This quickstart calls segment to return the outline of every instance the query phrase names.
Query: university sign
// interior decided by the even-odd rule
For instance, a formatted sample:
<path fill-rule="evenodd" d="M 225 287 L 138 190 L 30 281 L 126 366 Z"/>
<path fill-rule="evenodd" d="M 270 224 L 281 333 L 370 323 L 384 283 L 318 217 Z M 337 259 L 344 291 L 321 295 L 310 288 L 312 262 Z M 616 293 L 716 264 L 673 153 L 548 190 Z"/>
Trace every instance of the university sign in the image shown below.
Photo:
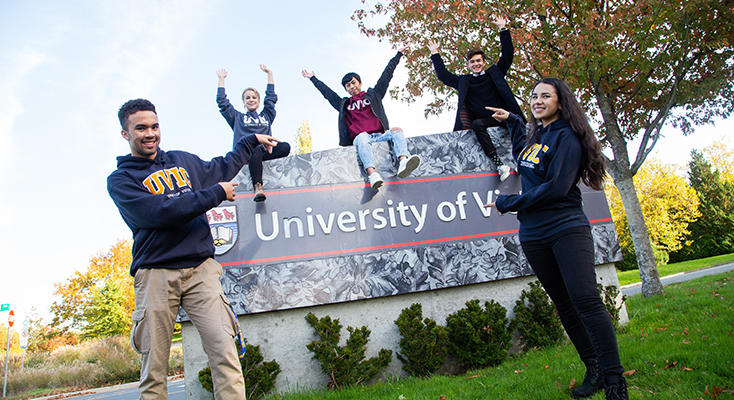
<path fill-rule="evenodd" d="M 246 168 L 234 179 L 238 184 L 235 202 L 225 202 L 208 213 L 217 259 L 223 266 L 222 287 L 237 313 L 244 314 L 318 305 L 439 289 L 532 275 L 517 238 L 519 224 L 514 214 L 499 215 L 496 210 L 483 207 L 501 194 L 514 194 L 520 192 L 520 178 L 514 174 L 504 182 L 500 182 L 497 173 L 470 131 L 407 138 L 409 151 L 424 158 L 420 167 L 407 179 L 396 178 L 396 160 L 392 159 L 385 143 L 374 145 L 376 164 L 386 183 L 378 190 L 371 190 L 358 163 L 354 147 L 345 147 L 268 161 L 263 165 L 267 201 L 253 203 L 252 184 Z M 604 194 L 582 186 L 584 208 L 591 222 L 596 246 L 596 264 L 621 260 L 621 254 Z M 507 151 L 509 144 L 504 138 L 493 138 L 506 164 L 514 165 Z"/>

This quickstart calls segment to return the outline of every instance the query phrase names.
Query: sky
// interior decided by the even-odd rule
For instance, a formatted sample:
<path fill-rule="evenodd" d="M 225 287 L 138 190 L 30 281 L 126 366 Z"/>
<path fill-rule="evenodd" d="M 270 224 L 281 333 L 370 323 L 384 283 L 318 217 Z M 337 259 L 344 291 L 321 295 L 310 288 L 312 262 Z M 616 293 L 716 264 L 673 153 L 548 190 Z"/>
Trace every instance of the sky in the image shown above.
<path fill-rule="evenodd" d="M 85 270 L 91 258 L 132 235 L 106 192 L 106 178 L 116 167 L 116 156 L 130 153 L 128 143 L 121 138 L 117 110 L 127 99 L 147 98 L 156 105 L 162 134 L 161 149 L 191 151 L 206 160 L 229 151 L 233 133 L 216 108 L 217 69 L 227 69 L 226 88 L 234 106 L 243 111 L 240 95 L 244 87 L 255 86 L 263 94 L 268 76 L 257 67 L 262 63 L 273 71 L 278 102 L 272 136 L 291 143 L 302 122 L 308 120 L 312 131 L 314 151 L 338 147 L 337 113 L 301 73 L 306 68 L 338 93 L 346 94 L 339 84 L 345 72 L 358 71 L 366 87 L 373 85 L 395 51 L 390 44 L 363 36 L 350 16 L 365 5 L 359 0 L 332 0 L 251 2 L 219 0 L 145 1 L 0 1 L 0 188 L 0 303 L 11 303 L 19 316 L 33 309 L 46 318 L 54 298 L 54 283 L 64 283 L 76 270 Z M 691 148 L 703 148 L 734 128 L 734 118 L 701 128 L 688 138 L 669 127 L 653 154 L 664 162 L 686 164 Z M 454 113 L 423 118 L 424 100 L 408 105 L 385 97 L 385 107 L 392 126 L 399 126 L 410 136 L 447 132 L 453 127 Z M 404 68 L 399 65 L 391 86 L 403 85 L 407 78 Z"/>

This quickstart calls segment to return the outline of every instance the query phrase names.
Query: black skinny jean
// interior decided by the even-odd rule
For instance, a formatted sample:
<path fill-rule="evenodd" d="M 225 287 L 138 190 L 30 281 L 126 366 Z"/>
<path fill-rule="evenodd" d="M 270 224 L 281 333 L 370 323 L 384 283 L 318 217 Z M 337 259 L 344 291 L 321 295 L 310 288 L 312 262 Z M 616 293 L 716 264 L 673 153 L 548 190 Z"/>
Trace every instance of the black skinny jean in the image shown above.
<path fill-rule="evenodd" d="M 565 230 L 546 239 L 521 242 L 523 250 L 534 272 L 555 305 L 564 328 L 580 356 L 585 363 L 597 357 L 602 373 L 606 376 L 620 375 L 625 371 L 621 364 L 614 326 L 598 292 L 594 264 L 594 243 L 589 226 L 582 226 Z"/>
<path fill-rule="evenodd" d="M 497 121 L 490 117 L 491 118 L 476 119 L 472 121 L 472 129 L 476 136 L 483 150 L 488 157 L 492 157 L 492 155 L 496 153 L 496 148 L 493 143 L 487 131 L 487 128 L 492 127 L 497 127 Z"/>
<path fill-rule="evenodd" d="M 249 168 L 253 185 L 257 183 L 262 183 L 262 179 L 263 167 L 262 162 L 265 161 L 288 156 L 290 151 L 290 145 L 285 142 L 280 142 L 272 148 L 272 153 L 267 152 L 262 144 L 261 144 L 254 148 L 249 159 Z"/>

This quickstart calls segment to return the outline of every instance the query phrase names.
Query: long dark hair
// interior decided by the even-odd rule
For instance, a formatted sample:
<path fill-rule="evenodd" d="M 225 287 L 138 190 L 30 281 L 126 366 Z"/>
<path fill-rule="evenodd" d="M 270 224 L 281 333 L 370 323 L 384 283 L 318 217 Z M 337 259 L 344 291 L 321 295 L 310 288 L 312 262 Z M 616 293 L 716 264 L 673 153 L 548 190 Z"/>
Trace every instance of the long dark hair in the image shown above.
<path fill-rule="evenodd" d="M 555 88 L 558 99 L 559 108 L 558 113 L 559 119 L 564 120 L 570 124 L 574 132 L 580 139 L 585 153 L 579 173 L 582 180 L 586 185 L 596 190 L 602 190 L 606 173 L 604 160 L 601 154 L 601 145 L 594 133 L 583 110 L 572 91 L 564 81 L 556 78 L 545 78 L 535 83 L 534 88 L 542 83 L 550 85 Z M 540 139 L 540 131 L 539 124 L 531 111 L 529 119 L 527 141 L 528 145 L 538 143 Z"/>

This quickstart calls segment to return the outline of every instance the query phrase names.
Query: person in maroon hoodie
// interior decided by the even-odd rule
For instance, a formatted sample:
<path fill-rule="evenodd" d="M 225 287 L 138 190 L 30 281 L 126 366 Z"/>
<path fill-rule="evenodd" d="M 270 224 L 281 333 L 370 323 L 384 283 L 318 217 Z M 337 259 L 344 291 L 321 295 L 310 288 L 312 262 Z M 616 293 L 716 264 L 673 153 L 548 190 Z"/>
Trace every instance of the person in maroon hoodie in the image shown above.
<path fill-rule="evenodd" d="M 395 69 L 402 55 L 401 48 L 395 57 L 390 60 L 374 88 L 369 88 L 363 92 L 361 79 L 359 75 L 353 72 L 347 73 L 343 78 L 341 83 L 351 97 L 341 97 L 326 85 L 315 77 L 315 73 L 302 70 L 303 77 L 308 78 L 338 112 L 339 142 L 341 146 L 355 146 L 359 157 L 369 178 L 370 186 L 374 189 L 378 189 L 383 183 L 382 177 L 375 169 L 374 158 L 371 147 L 372 143 L 383 141 L 389 141 L 393 143 L 393 149 L 399 161 L 398 178 L 405 178 L 420 165 L 420 156 L 409 154 L 402 129 L 396 127 L 390 128 L 382 101 L 386 93 Z"/>

